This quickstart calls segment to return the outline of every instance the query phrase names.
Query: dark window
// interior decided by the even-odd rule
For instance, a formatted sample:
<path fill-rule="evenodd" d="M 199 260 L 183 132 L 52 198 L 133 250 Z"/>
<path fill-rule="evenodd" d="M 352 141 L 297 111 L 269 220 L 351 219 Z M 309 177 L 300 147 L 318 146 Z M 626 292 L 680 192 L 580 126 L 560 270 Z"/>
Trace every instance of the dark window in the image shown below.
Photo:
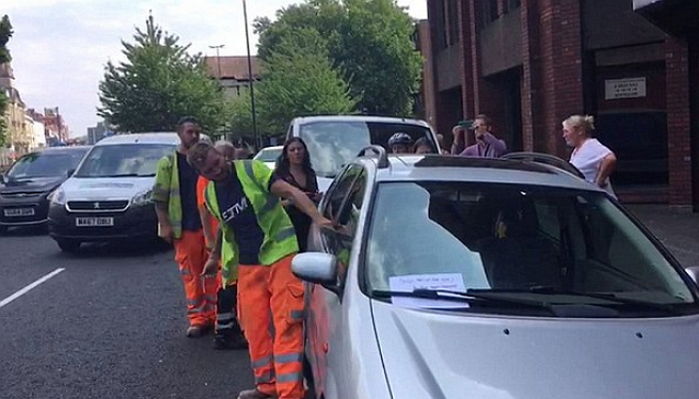
<path fill-rule="evenodd" d="M 338 285 L 343 286 L 352 248 L 352 244 L 357 228 L 359 217 L 361 212 L 366 184 L 366 174 L 360 166 L 354 165 L 347 169 L 331 193 L 323 215 L 335 221 L 336 227 L 334 231 L 325 231 L 323 235 L 324 244 L 327 251 L 336 256 L 338 269 Z"/>
<path fill-rule="evenodd" d="M 481 6 L 480 14 L 482 27 L 484 27 L 488 25 L 492 22 L 498 19 L 498 11 L 497 0 L 484 0 L 477 3 Z"/>
<path fill-rule="evenodd" d="M 447 5 L 446 9 L 447 11 L 445 21 L 447 28 L 447 35 L 446 42 L 448 46 L 452 46 L 460 41 L 459 32 L 459 23 L 458 6 L 456 1 L 447 0 Z"/>

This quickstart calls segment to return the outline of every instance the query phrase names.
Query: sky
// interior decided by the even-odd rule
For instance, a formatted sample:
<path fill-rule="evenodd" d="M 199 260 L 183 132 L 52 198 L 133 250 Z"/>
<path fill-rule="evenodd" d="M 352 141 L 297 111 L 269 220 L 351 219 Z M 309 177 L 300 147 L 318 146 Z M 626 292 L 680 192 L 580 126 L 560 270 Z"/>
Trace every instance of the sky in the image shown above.
<path fill-rule="evenodd" d="M 108 60 L 121 61 L 121 40 L 131 41 L 135 27 L 143 27 L 150 11 L 162 29 L 180 36 L 180 43 L 191 43 L 191 51 L 211 55 L 216 53 L 209 46 L 224 44 L 220 55 L 246 55 L 242 0 L 6 0 L 1 0 L 0 15 L 8 14 L 15 32 L 8 45 L 13 58 L 12 65 L 15 77 L 14 83 L 27 107 L 43 111 L 44 107 L 58 106 L 74 137 L 86 135 L 86 129 L 97 124 L 98 85 L 104 74 L 104 66 Z M 273 18 L 278 9 L 299 2 L 299 0 L 247 0 L 248 18 L 250 24 L 258 15 Z M 398 0 L 398 4 L 408 8 L 409 15 L 419 19 L 426 18 L 426 0 Z M 255 53 L 257 37 L 251 38 L 251 51 Z"/>

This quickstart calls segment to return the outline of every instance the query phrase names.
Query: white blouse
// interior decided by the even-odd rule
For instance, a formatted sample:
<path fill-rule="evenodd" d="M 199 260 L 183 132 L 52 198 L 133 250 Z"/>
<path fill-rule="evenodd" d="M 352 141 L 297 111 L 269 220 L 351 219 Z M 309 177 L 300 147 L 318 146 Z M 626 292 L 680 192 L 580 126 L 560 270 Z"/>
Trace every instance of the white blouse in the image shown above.
<path fill-rule="evenodd" d="M 590 138 L 585 141 L 579 149 L 573 150 L 570 159 L 570 163 L 574 165 L 584 176 L 586 181 L 596 185 L 595 180 L 597 176 L 603 159 L 612 152 L 609 148 L 605 146 L 596 139 Z M 604 189 L 613 196 L 615 195 L 608 177 Z"/>

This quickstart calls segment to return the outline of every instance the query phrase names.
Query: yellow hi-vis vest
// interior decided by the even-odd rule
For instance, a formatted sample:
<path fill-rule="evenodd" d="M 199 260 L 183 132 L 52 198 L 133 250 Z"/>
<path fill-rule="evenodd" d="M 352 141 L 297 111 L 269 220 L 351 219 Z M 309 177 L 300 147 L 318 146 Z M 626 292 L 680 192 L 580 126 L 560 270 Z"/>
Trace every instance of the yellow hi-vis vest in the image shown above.
<path fill-rule="evenodd" d="M 258 257 L 261 265 L 271 265 L 289 255 L 296 253 L 299 249 L 294 228 L 279 199 L 269 192 L 269 182 L 273 172 L 262 161 L 250 160 L 233 161 L 235 173 L 241 184 L 243 192 L 250 202 L 255 214 L 259 226 L 264 233 L 264 237 Z M 233 251 L 221 251 L 225 255 L 222 263 L 237 267 L 239 253 L 234 235 L 233 229 L 224 222 L 219 206 L 216 192 L 215 181 L 210 181 L 205 192 L 206 205 L 209 210 L 219 221 L 220 228 L 223 234 L 223 245 L 228 245 Z"/>

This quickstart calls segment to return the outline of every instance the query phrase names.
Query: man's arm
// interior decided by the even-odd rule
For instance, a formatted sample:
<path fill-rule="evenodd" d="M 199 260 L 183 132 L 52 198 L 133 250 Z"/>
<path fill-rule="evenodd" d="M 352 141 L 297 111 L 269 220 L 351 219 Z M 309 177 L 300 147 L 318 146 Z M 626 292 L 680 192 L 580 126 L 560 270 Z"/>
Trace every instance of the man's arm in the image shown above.
<path fill-rule="evenodd" d="M 221 249 L 223 238 L 223 233 L 221 228 L 219 228 L 217 233 L 213 247 L 210 252 L 209 256 L 202 272 L 202 276 L 209 276 L 216 275 L 218 268 L 219 262 L 221 258 Z"/>
<path fill-rule="evenodd" d="M 595 180 L 596 184 L 600 187 L 604 188 L 607 184 L 607 180 L 614 170 L 617 162 L 617 158 L 613 152 L 611 152 L 602 159 L 597 176 Z"/>
<path fill-rule="evenodd" d="M 170 222 L 168 206 L 169 200 L 169 195 L 172 167 L 169 157 L 164 157 L 158 162 L 154 188 L 153 189 L 153 200 L 155 205 L 155 209 L 158 221 L 158 235 L 167 242 L 171 243 L 173 239 L 173 230 Z"/>
<path fill-rule="evenodd" d="M 216 238 L 215 233 L 212 228 L 212 224 L 213 216 L 209 212 L 206 206 L 199 206 L 199 214 L 205 239 L 206 246 L 210 249 L 214 246 Z"/>
<path fill-rule="evenodd" d="M 487 131 L 483 136 L 483 140 L 486 144 L 490 145 L 493 149 L 495 157 L 499 157 L 503 155 L 507 152 L 507 148 L 506 144 L 503 140 L 499 139 L 492 134 Z"/>
<path fill-rule="evenodd" d="M 456 126 L 452 129 L 453 139 L 451 150 L 451 155 L 458 155 L 465 151 L 465 138 L 466 132 L 464 128 L 460 126 Z"/>
<path fill-rule="evenodd" d="M 270 189 L 271 194 L 292 201 L 296 207 L 310 217 L 316 224 L 327 226 L 332 226 L 332 222 L 321 215 L 313 202 L 305 194 L 295 187 L 288 183 L 280 179 L 278 179 L 271 184 Z"/>

